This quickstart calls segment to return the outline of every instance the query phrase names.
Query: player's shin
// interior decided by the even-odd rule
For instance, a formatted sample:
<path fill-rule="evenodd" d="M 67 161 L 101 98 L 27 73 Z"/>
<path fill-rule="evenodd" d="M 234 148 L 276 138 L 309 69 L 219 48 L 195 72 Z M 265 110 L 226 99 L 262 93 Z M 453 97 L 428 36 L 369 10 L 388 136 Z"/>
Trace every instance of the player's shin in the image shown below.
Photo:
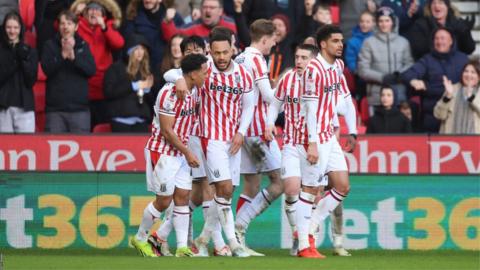
<path fill-rule="evenodd" d="M 298 202 L 296 204 L 296 213 L 297 227 L 299 243 L 299 250 L 302 250 L 310 247 L 308 236 L 310 223 L 312 212 L 312 208 L 315 197 L 315 195 L 301 191 Z"/>
<path fill-rule="evenodd" d="M 156 220 L 160 218 L 161 212 L 157 210 L 154 206 L 153 202 L 152 202 L 148 204 L 148 205 L 144 210 L 142 220 L 137 233 L 135 237 L 136 237 L 136 239 L 142 242 L 146 242 L 151 228 L 155 221 Z"/>

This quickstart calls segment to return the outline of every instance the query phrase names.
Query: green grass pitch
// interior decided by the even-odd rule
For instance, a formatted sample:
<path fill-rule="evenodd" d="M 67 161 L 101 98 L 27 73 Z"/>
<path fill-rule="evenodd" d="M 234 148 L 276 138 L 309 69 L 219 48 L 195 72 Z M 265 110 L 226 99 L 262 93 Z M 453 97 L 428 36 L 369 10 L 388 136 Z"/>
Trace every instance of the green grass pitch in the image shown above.
<path fill-rule="evenodd" d="M 480 251 L 455 251 L 451 250 L 433 251 L 400 251 L 366 250 L 352 251 L 353 257 L 337 257 L 331 256 L 331 250 L 320 250 L 328 258 L 323 260 L 295 258 L 288 256 L 288 250 L 266 249 L 261 251 L 266 253 L 268 257 L 246 258 L 221 258 L 217 257 L 203 258 L 176 258 L 172 257 L 154 258 L 140 258 L 133 249 L 110 250 L 106 251 L 90 250 L 19 250 L 5 249 L 0 251 L 4 258 L 3 270 L 24 269 L 109 269 L 117 270 L 124 269 L 144 269 L 153 270 L 176 269 L 194 269 L 221 270 L 240 269 L 244 270 L 269 269 L 277 270 L 282 269 L 296 270 L 301 269 L 326 269 L 330 270 L 345 269 L 404 269 L 408 270 L 421 269 L 449 270 L 454 269 L 480 269 Z"/>

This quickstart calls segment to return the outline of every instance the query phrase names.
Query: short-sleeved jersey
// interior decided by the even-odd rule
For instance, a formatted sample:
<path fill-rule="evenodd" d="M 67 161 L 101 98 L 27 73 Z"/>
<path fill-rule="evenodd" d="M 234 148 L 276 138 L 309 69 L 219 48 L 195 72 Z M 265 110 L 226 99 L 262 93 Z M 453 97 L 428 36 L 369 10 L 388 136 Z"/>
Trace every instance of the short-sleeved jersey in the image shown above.
<path fill-rule="evenodd" d="M 251 76 L 244 67 L 232 61 L 230 70 L 225 72 L 221 72 L 213 65 L 209 66 L 208 75 L 204 85 L 200 91 L 201 103 L 199 118 L 199 124 L 195 133 L 197 135 L 208 139 L 226 141 L 231 141 L 238 130 L 241 116 L 242 100 L 243 94 L 252 91 L 253 80 Z"/>
<path fill-rule="evenodd" d="M 152 124 L 152 134 L 149 140 L 148 140 L 146 148 L 153 151 L 172 156 L 180 156 L 183 154 L 165 139 L 167 138 L 162 135 L 159 117 L 161 115 L 173 116 L 175 119 L 173 130 L 177 135 L 184 145 L 186 145 L 194 123 L 197 116 L 197 106 L 199 101 L 198 90 L 194 87 L 190 94 L 186 96 L 184 100 L 178 99 L 176 95 L 175 85 L 171 83 L 168 83 L 159 91 L 154 108 L 155 115 Z"/>
<path fill-rule="evenodd" d="M 268 69 L 266 61 L 264 57 L 261 52 L 257 49 L 252 47 L 247 47 L 244 52 L 236 57 L 235 62 L 236 62 L 246 68 L 247 71 L 252 75 L 254 82 L 253 89 L 255 96 L 255 103 L 254 116 L 251 124 L 247 132 L 246 136 L 258 136 L 262 135 L 265 129 L 266 125 L 267 114 L 268 104 L 262 99 L 260 91 L 256 85 L 256 82 L 260 80 L 267 79 L 268 81 Z"/>
<path fill-rule="evenodd" d="M 304 72 L 303 77 L 302 95 L 301 99 L 304 100 L 314 99 L 318 100 L 317 120 L 317 130 L 320 144 L 328 141 L 334 134 L 332 123 L 334 112 L 335 114 L 339 96 L 346 96 L 350 95 L 343 72 L 344 64 L 342 60 L 338 59 L 332 64 L 329 64 L 319 53 L 316 58 L 312 59 L 307 66 Z M 302 108 L 300 115 L 300 119 L 298 123 L 298 130 L 295 141 L 308 142 L 308 137 L 306 123 L 306 117 L 304 108 Z"/>
<path fill-rule="evenodd" d="M 280 79 L 274 96 L 280 101 L 283 102 L 284 114 L 285 119 L 284 128 L 283 139 L 285 144 L 293 143 L 296 144 L 298 143 L 303 144 L 301 141 L 297 142 L 294 141 L 294 135 L 299 118 L 300 108 L 300 101 L 302 88 L 301 85 L 302 81 L 302 77 L 298 75 L 296 69 L 292 69 L 284 74 L 282 78 Z"/>

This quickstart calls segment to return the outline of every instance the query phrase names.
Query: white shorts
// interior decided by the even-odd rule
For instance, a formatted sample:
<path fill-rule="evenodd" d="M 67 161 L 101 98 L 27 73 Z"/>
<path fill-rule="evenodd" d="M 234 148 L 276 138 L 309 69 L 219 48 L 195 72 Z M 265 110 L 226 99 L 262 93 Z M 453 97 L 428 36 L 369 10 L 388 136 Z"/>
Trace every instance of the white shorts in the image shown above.
<path fill-rule="evenodd" d="M 241 168 L 240 170 L 241 174 L 253 174 L 270 172 L 276 170 L 280 169 L 281 165 L 281 152 L 277 142 L 274 140 L 268 143 L 263 141 L 260 136 L 255 137 L 245 137 L 244 143 L 241 149 Z"/>
<path fill-rule="evenodd" d="M 190 174 L 191 170 L 184 156 L 171 156 L 162 154 L 145 149 L 146 167 L 146 171 L 147 189 L 161 196 L 172 196 L 176 187 L 187 190 L 191 190 L 192 186 L 192 179 Z"/>
<path fill-rule="evenodd" d="M 201 141 L 200 137 L 191 135 L 188 142 L 188 147 L 198 159 L 199 159 L 200 163 L 199 167 L 195 168 L 192 168 L 192 173 L 193 181 L 199 180 L 199 178 L 203 178 L 206 177 L 206 172 L 203 160 L 205 159 L 203 150 L 202 149 Z"/>
<path fill-rule="evenodd" d="M 201 138 L 203 152 L 205 153 L 203 157 L 207 176 L 209 183 L 213 183 L 231 179 L 233 186 L 238 186 L 240 182 L 240 173 L 241 151 L 238 151 L 235 155 L 231 155 L 230 152 L 231 142 L 212 140 L 204 138 Z"/>
<path fill-rule="evenodd" d="M 282 153 L 282 159 L 281 164 L 282 162 L 281 173 L 281 178 L 284 179 L 292 177 L 301 177 L 300 162 L 299 154 L 297 148 L 292 144 L 286 144 L 283 146 Z"/>
<path fill-rule="evenodd" d="M 324 175 L 329 172 L 334 171 L 348 171 L 348 169 L 344 155 L 344 154 L 335 136 L 333 136 L 330 140 L 322 144 L 318 144 L 318 150 L 319 158 L 317 163 L 312 165 L 307 160 L 307 150 L 305 145 L 296 145 L 300 156 L 300 162 L 302 185 L 313 187 L 318 187 Z"/>

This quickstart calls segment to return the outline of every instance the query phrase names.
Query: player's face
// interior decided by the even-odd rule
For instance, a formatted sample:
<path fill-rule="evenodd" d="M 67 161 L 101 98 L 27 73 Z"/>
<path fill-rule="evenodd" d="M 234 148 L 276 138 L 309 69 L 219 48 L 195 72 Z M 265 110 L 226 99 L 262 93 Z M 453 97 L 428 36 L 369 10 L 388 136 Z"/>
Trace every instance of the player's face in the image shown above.
<path fill-rule="evenodd" d="M 276 45 L 276 37 L 275 35 L 272 35 L 268 36 L 264 36 L 263 39 L 264 49 L 262 52 L 263 55 L 269 55 L 271 51 L 272 47 Z"/>
<path fill-rule="evenodd" d="M 208 75 L 208 67 L 207 63 L 203 63 L 205 64 L 202 64 L 201 69 L 199 70 L 194 71 L 192 75 L 193 75 L 194 81 L 195 86 L 198 88 L 202 87 Z"/>
<path fill-rule="evenodd" d="M 394 100 L 394 94 L 392 89 L 388 88 L 387 89 L 383 89 L 381 93 L 381 102 L 382 106 L 386 108 L 390 108 L 393 106 Z"/>
<path fill-rule="evenodd" d="M 339 58 L 342 56 L 343 50 L 343 34 L 339 33 L 333 33 L 327 40 L 320 43 L 321 47 L 330 57 L 335 58 Z"/>
<path fill-rule="evenodd" d="M 211 55 L 214 63 L 216 67 L 219 71 L 224 71 L 228 69 L 230 65 L 233 54 L 233 51 L 231 46 L 229 42 L 227 41 L 215 41 L 210 45 Z"/>
<path fill-rule="evenodd" d="M 184 52 L 184 56 L 186 56 L 193 53 L 197 54 L 201 54 L 205 55 L 205 51 L 200 47 L 193 43 L 189 44 L 187 44 Z"/>
<path fill-rule="evenodd" d="M 310 60 L 311 60 L 312 56 L 310 51 L 308 50 L 301 49 L 297 49 L 295 53 L 295 67 L 297 68 L 297 72 L 300 74 L 303 73 L 304 70 Z"/>

